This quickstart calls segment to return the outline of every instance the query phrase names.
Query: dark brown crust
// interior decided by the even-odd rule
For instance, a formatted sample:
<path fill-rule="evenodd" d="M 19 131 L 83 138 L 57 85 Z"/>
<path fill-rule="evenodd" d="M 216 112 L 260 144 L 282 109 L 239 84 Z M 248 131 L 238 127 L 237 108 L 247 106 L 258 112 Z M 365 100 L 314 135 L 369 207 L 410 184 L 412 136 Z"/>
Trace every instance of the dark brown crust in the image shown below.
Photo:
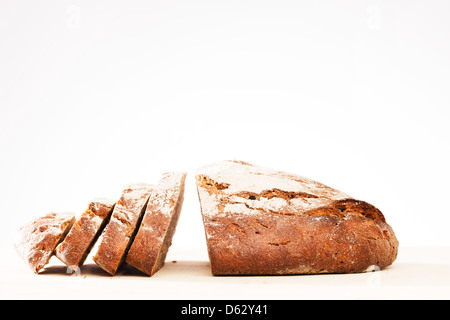
<path fill-rule="evenodd" d="M 347 199 L 345 212 L 341 213 L 342 203 L 337 203 L 333 206 L 315 210 L 309 214 L 291 216 L 259 214 L 250 216 L 234 215 L 213 218 L 203 217 L 208 233 L 217 235 L 207 241 L 213 275 L 245 275 L 339 273 L 363 272 L 370 266 L 375 265 L 382 269 L 393 263 L 397 256 L 398 242 L 391 227 L 379 219 L 379 210 L 365 202 Z M 376 213 L 377 219 L 367 218 Z"/>
<path fill-rule="evenodd" d="M 90 252 L 93 246 L 109 220 L 114 204 L 109 201 L 105 202 L 101 201 L 92 201 L 86 210 L 75 223 L 66 238 L 58 246 L 55 251 L 55 255 L 72 270 L 75 270 L 82 265 Z"/>
<path fill-rule="evenodd" d="M 307 211 L 283 211 L 255 208 L 251 206 L 252 201 L 262 198 L 270 199 L 274 197 L 282 198 L 288 202 L 294 198 L 313 198 L 320 200 L 320 196 L 299 192 L 288 192 L 277 189 L 264 190 L 260 193 L 254 193 L 243 190 L 239 192 L 230 193 L 226 181 L 219 183 L 200 173 L 196 177 L 198 189 L 208 192 L 203 194 L 211 197 L 205 201 L 215 201 L 216 213 L 202 214 L 208 246 L 208 251 L 213 275 L 261 275 L 294 274 L 343 273 L 363 272 L 373 266 L 383 269 L 392 264 L 396 260 L 399 243 L 392 229 L 387 223 L 382 212 L 369 203 L 350 198 L 332 201 L 324 199 L 324 205 Z M 245 214 L 224 210 L 226 205 L 244 205 L 252 213 Z M 292 179 L 294 175 L 280 172 L 280 176 Z M 323 190 L 331 188 L 316 182 L 317 187 Z"/>
<path fill-rule="evenodd" d="M 94 262 L 109 274 L 114 275 L 125 260 L 128 251 L 136 234 L 144 213 L 152 188 L 149 186 L 144 188 L 140 187 L 141 191 L 132 196 L 126 195 L 135 193 L 136 188 L 128 188 L 124 190 L 121 197 L 115 206 L 110 220 L 98 249 L 93 258 Z"/>
<path fill-rule="evenodd" d="M 161 268 L 164 264 L 166 255 L 170 246 L 180 214 L 184 197 L 184 187 L 186 174 L 182 174 L 181 187 L 176 197 L 168 199 L 175 210 L 169 215 L 161 214 L 158 201 L 153 202 L 153 196 L 164 196 L 163 194 L 159 195 L 155 192 L 150 199 L 140 227 L 127 255 L 126 263 L 136 268 L 146 274 L 151 276 Z"/>

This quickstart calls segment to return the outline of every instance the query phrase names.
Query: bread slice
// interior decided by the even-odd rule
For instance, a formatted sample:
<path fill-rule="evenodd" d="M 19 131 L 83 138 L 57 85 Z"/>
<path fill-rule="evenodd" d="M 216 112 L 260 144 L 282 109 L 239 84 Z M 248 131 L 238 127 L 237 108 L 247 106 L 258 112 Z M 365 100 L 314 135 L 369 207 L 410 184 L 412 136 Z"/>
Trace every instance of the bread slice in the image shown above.
<path fill-rule="evenodd" d="M 115 201 L 101 198 L 90 202 L 88 207 L 84 213 L 77 220 L 65 238 L 57 247 L 54 254 L 73 271 L 77 271 L 79 267 L 83 264 L 90 251 L 109 220 L 110 216 L 115 204 Z"/>
<path fill-rule="evenodd" d="M 171 243 L 180 214 L 184 197 L 184 189 L 186 173 L 176 172 L 164 173 L 159 183 L 154 189 L 149 199 L 143 219 L 136 236 L 131 246 L 126 259 L 126 263 L 133 266 L 148 275 L 151 276 L 164 265 L 165 258 Z"/>
<path fill-rule="evenodd" d="M 110 274 L 114 275 L 119 267 L 125 259 L 129 248 L 133 240 L 141 220 L 150 195 L 153 190 L 153 186 L 148 184 L 136 184 L 128 187 L 123 191 L 121 197 L 115 206 L 109 223 L 105 231 L 97 251 L 93 259 L 95 263 Z"/>
<path fill-rule="evenodd" d="M 223 161 L 198 169 L 196 176 L 196 181 L 201 207 L 212 273 L 216 275 L 261 275 L 294 274 L 343 273 L 362 272 L 374 266 L 382 269 L 392 264 L 396 258 L 399 243 L 391 227 L 387 224 L 383 215 L 377 208 L 365 202 L 354 199 L 342 192 L 307 178 L 238 161 Z"/>
<path fill-rule="evenodd" d="M 31 269 L 33 272 L 38 273 L 49 261 L 53 253 L 55 248 L 58 244 L 66 235 L 75 221 L 75 216 L 70 213 L 51 213 L 31 221 L 18 230 L 14 243 L 15 249 L 21 257 Z"/>

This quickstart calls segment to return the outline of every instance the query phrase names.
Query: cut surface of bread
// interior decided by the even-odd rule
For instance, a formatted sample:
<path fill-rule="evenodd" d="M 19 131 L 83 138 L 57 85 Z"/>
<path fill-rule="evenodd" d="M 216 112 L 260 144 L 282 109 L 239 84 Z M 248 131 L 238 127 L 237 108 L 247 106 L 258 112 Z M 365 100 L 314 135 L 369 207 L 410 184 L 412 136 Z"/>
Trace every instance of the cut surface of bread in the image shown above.
<path fill-rule="evenodd" d="M 396 258 L 398 249 L 398 241 L 391 227 L 387 224 L 383 215 L 377 208 L 363 201 L 356 200 L 344 193 L 318 182 L 298 175 L 261 167 L 239 161 L 223 161 L 197 169 L 196 177 L 197 188 L 200 202 L 212 273 L 216 275 L 266 275 L 289 274 L 345 273 L 362 272 L 373 266 L 382 269 L 392 264 Z"/>
<path fill-rule="evenodd" d="M 124 189 L 119 200 L 116 204 L 97 251 L 93 258 L 94 262 L 108 273 L 114 275 L 119 267 L 125 259 L 126 255 L 135 235 L 145 209 L 149 197 L 153 190 L 153 186 L 148 184 L 134 184 Z"/>
<path fill-rule="evenodd" d="M 50 213 L 31 221 L 18 230 L 15 240 L 14 245 L 17 252 L 34 273 L 38 273 L 49 261 L 53 253 L 55 248 L 68 232 L 75 221 L 75 216 L 70 213 Z"/>
<path fill-rule="evenodd" d="M 115 204 L 115 201 L 101 198 L 91 201 L 88 207 L 77 220 L 65 238 L 57 247 L 54 254 L 73 271 L 77 271 L 79 267 L 83 264 L 100 234 L 109 220 L 110 216 Z"/>
<path fill-rule="evenodd" d="M 184 197 L 184 189 L 186 173 L 176 172 L 164 173 L 159 183 L 153 190 L 148 202 L 142 222 L 127 255 L 126 263 L 151 276 L 164 265 L 165 258 L 171 243 L 180 214 Z"/>

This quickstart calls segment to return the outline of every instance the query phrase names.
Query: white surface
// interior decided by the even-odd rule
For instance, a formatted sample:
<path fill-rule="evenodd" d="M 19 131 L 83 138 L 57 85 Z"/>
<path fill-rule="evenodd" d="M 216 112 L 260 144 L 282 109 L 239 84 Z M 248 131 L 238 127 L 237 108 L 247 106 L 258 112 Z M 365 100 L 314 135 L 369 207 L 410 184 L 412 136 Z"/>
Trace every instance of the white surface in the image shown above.
<path fill-rule="evenodd" d="M 52 258 L 51 263 L 38 276 L 29 271 L 11 248 L 3 248 L 1 252 L 2 260 L 0 267 L 0 299 L 168 299 L 295 299 L 450 299 L 450 247 L 400 248 L 400 253 L 396 262 L 386 270 L 360 274 L 290 276 L 212 277 L 205 251 L 177 252 L 170 251 L 164 267 L 151 278 L 143 275 L 131 267 L 126 267 L 114 277 L 108 275 L 89 260 L 78 275 L 67 274 L 66 269 L 56 258 Z"/>

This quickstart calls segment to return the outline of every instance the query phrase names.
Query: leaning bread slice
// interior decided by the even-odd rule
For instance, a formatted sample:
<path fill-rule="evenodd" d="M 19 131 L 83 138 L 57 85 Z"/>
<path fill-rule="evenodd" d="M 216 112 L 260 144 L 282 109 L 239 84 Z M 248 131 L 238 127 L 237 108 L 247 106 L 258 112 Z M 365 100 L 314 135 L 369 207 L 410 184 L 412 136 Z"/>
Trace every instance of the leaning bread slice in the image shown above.
<path fill-rule="evenodd" d="M 344 193 L 307 178 L 238 161 L 224 161 L 198 169 L 196 180 L 201 207 L 212 273 L 216 275 L 302 274 L 363 272 L 372 266 L 382 269 L 392 264 L 396 258 L 399 243 L 391 227 L 387 224 L 383 215 L 377 208 L 365 202 L 356 200 Z"/>
<path fill-rule="evenodd" d="M 68 232 L 72 226 L 75 220 L 75 216 L 70 213 L 51 213 L 31 221 L 18 230 L 15 240 L 14 245 L 17 252 L 34 273 L 38 273 L 49 261 L 53 253 L 55 248 Z"/>
<path fill-rule="evenodd" d="M 99 198 L 90 202 L 88 207 L 77 220 L 65 238 L 57 247 L 54 254 L 73 271 L 77 271 L 79 267 L 83 264 L 90 251 L 109 220 L 110 216 L 115 204 L 115 201 L 108 199 Z"/>
<path fill-rule="evenodd" d="M 164 174 L 159 183 L 154 189 L 151 195 L 140 227 L 127 255 L 126 263 L 151 276 L 164 265 L 165 258 L 172 241 L 181 210 L 184 197 L 184 188 L 186 173 L 174 172 Z"/>
<path fill-rule="evenodd" d="M 123 191 L 121 197 L 115 206 L 109 223 L 107 226 L 97 251 L 93 259 L 95 263 L 110 274 L 114 275 L 119 267 L 125 259 L 126 255 L 135 235 L 143 214 L 150 195 L 154 186 L 147 184 L 135 184 L 128 187 Z"/>

